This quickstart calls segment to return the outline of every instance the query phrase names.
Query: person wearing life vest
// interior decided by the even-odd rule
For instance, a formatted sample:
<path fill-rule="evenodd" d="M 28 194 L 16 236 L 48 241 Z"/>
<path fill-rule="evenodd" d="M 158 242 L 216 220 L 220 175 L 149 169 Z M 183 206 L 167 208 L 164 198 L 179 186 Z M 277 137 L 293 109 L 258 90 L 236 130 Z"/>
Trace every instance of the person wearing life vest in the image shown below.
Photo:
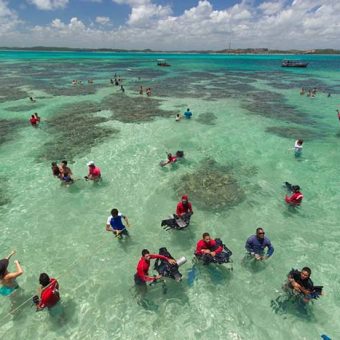
<path fill-rule="evenodd" d="M 52 278 L 51 278 L 45 273 L 41 273 L 39 278 L 39 282 L 41 286 L 40 289 L 40 300 L 38 296 L 39 295 L 37 295 L 33 297 L 33 301 L 36 305 L 36 306 L 37 312 L 46 308 L 50 309 L 56 305 L 60 300 L 59 287 L 59 285 L 56 279 Z"/>
<path fill-rule="evenodd" d="M 291 188 L 292 194 L 289 198 L 287 194 L 285 197 L 285 199 L 286 203 L 292 206 L 300 206 L 301 203 L 304 196 L 303 195 L 300 191 L 300 187 L 297 185 L 292 185 Z"/>
<path fill-rule="evenodd" d="M 33 127 L 37 127 L 38 122 L 37 118 L 33 115 L 31 115 L 31 119 L 30 117 L 29 121 Z"/>
<path fill-rule="evenodd" d="M 180 202 L 177 205 L 176 211 L 176 215 L 179 217 L 184 217 L 182 216 L 187 215 L 191 216 L 193 214 L 192 205 L 189 201 L 188 199 L 188 195 L 183 195 Z"/>
<path fill-rule="evenodd" d="M 199 259 L 202 259 L 204 264 L 209 264 L 207 263 L 213 262 L 213 258 L 218 254 L 219 254 L 223 251 L 223 247 L 221 245 L 217 245 L 216 241 L 210 237 L 210 234 L 206 232 L 202 235 L 202 239 L 197 242 L 195 254 Z"/>
<path fill-rule="evenodd" d="M 135 284 L 138 285 L 143 285 L 145 286 L 147 282 L 153 282 L 161 278 L 161 275 L 158 275 L 151 277 L 148 272 L 150 267 L 150 260 L 153 259 L 158 259 L 166 261 L 174 265 L 176 264 L 176 260 L 167 257 L 162 255 L 156 254 L 150 254 L 150 253 L 147 249 L 143 249 L 141 255 L 142 255 L 137 265 L 137 271 L 134 277 Z"/>

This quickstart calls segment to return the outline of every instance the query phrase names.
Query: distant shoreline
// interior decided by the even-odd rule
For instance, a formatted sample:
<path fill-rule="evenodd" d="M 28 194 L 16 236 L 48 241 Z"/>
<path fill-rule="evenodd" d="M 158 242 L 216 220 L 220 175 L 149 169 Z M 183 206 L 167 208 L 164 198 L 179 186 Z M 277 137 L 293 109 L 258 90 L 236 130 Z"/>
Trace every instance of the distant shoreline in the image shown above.
<path fill-rule="evenodd" d="M 53 47 L 37 46 L 35 47 L 0 47 L 0 51 L 28 51 L 51 52 L 92 52 L 115 53 L 133 53 L 178 54 L 210 54 L 239 55 L 243 55 L 247 54 L 252 55 L 322 55 L 340 55 L 340 50 L 328 49 L 297 50 L 272 50 L 264 48 L 253 49 L 249 48 L 243 49 L 235 49 L 213 50 L 208 50 L 170 51 L 166 51 L 146 49 L 141 50 L 133 49 L 115 49 L 101 48 L 95 49 L 81 48 Z"/>

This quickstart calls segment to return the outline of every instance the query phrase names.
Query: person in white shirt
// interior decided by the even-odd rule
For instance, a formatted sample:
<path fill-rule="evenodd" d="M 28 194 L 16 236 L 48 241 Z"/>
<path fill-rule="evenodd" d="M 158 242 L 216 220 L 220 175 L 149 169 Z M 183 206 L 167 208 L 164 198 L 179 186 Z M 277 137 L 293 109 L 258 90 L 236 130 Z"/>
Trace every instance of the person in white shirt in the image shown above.
<path fill-rule="evenodd" d="M 303 144 L 303 140 L 301 139 L 299 139 L 295 141 L 294 149 L 295 155 L 295 157 L 300 157 L 302 153 Z"/>

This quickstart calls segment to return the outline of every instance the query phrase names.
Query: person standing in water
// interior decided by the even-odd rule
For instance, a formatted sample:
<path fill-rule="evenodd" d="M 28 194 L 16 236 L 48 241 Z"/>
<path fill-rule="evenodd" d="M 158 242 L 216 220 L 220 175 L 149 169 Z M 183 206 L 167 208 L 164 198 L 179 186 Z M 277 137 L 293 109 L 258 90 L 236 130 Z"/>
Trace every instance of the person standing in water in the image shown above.
<path fill-rule="evenodd" d="M 303 143 L 304 141 L 301 139 L 299 139 L 295 141 L 294 149 L 295 157 L 300 157 L 302 155 Z"/>
<path fill-rule="evenodd" d="M 285 185 L 288 191 L 292 192 L 292 194 L 290 197 L 287 195 L 286 194 L 285 199 L 286 203 L 293 207 L 300 206 L 304 196 L 303 195 L 300 191 L 300 186 L 298 185 L 291 185 L 290 183 L 286 182 L 285 181 Z"/>
<path fill-rule="evenodd" d="M 30 123 L 33 127 L 37 127 L 38 123 L 38 122 L 37 118 L 33 115 L 31 115 L 31 118 L 29 120 Z"/>
<path fill-rule="evenodd" d="M 8 272 L 7 268 L 8 268 L 10 258 L 17 252 L 13 251 L 8 255 L 8 256 L 3 259 L 0 260 L 0 284 L 2 285 L 0 288 L 0 295 L 7 296 L 14 292 L 15 290 L 19 288 L 19 286 L 17 282 L 16 283 L 16 278 L 23 274 L 23 270 L 18 260 L 15 260 L 14 263 L 16 267 L 16 271 L 14 272 Z"/>
<path fill-rule="evenodd" d="M 40 297 L 37 295 L 33 297 L 33 302 L 36 306 L 36 311 L 40 311 L 46 308 L 50 311 L 51 308 L 55 307 L 60 300 L 59 287 L 58 281 L 54 278 L 50 278 L 47 273 L 41 273 L 39 278 L 39 282 L 41 286 L 39 289 Z"/>
<path fill-rule="evenodd" d="M 95 165 L 93 161 L 89 161 L 91 162 L 87 163 L 88 169 L 88 175 L 84 177 L 86 181 L 87 180 L 100 181 L 101 179 L 101 172 L 100 168 Z"/>
<path fill-rule="evenodd" d="M 129 234 L 126 228 L 126 227 L 130 227 L 130 225 L 127 216 L 122 215 L 116 208 L 115 208 L 111 210 L 111 215 L 108 217 L 106 225 L 106 230 L 114 233 L 116 237 L 120 238 L 120 239 L 124 236 L 129 236 Z M 126 224 L 126 226 L 124 225 L 122 220 L 124 220 Z"/>
<path fill-rule="evenodd" d="M 192 115 L 192 113 L 188 107 L 186 112 L 184 112 L 185 119 L 186 118 L 187 119 L 191 119 Z"/>

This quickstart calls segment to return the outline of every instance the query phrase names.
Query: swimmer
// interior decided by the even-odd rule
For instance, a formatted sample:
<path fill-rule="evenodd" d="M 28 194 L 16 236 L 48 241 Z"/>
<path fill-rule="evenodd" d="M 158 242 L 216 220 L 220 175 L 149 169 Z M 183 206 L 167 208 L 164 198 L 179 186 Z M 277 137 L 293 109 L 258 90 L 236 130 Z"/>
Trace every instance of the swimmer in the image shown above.
<path fill-rule="evenodd" d="M 175 118 L 176 121 L 180 121 L 181 119 L 182 118 L 180 113 L 179 112 L 176 116 L 176 120 Z"/>
<path fill-rule="evenodd" d="M 95 166 L 94 162 L 93 161 L 89 161 L 91 162 L 87 163 L 88 169 L 89 170 L 88 175 L 84 177 L 86 181 L 87 180 L 90 180 L 97 181 L 101 180 L 101 171 L 99 167 Z"/>
<path fill-rule="evenodd" d="M 39 279 L 40 287 L 39 289 L 40 297 L 37 295 L 33 297 L 33 302 L 36 306 L 36 311 L 40 311 L 46 308 L 49 310 L 57 305 L 60 300 L 59 287 L 58 281 L 54 278 L 50 278 L 47 273 L 41 273 Z"/>
<path fill-rule="evenodd" d="M 77 80 L 72 80 L 72 84 L 73 86 L 77 85 Z"/>
<path fill-rule="evenodd" d="M 327 98 L 331 97 L 331 93 L 328 93 L 327 97 L 329 97 Z"/>
<path fill-rule="evenodd" d="M 186 112 L 184 112 L 185 119 L 186 118 L 187 119 L 191 119 L 192 115 L 192 113 L 188 107 Z"/>
<path fill-rule="evenodd" d="M 125 93 L 125 89 L 124 89 L 123 85 L 120 86 L 122 93 Z"/>
<path fill-rule="evenodd" d="M 7 296 L 14 292 L 15 290 L 19 288 L 19 286 L 17 282 L 16 283 L 16 278 L 23 274 L 23 270 L 18 260 L 15 260 L 14 263 L 16 267 L 16 271 L 12 273 L 7 270 L 10 258 L 17 252 L 13 251 L 12 251 L 8 256 L 3 259 L 0 260 L 0 284 L 2 285 L 0 288 L 0 295 Z"/>
<path fill-rule="evenodd" d="M 126 228 L 126 227 L 130 227 L 130 225 L 127 216 L 122 215 L 118 210 L 114 208 L 114 209 L 111 210 L 111 215 L 108 217 L 106 225 L 106 230 L 114 233 L 116 237 L 120 238 L 121 239 L 123 235 L 124 236 L 129 236 L 129 234 Z M 122 219 L 126 222 L 126 226 L 123 224 Z"/>
<path fill-rule="evenodd" d="M 147 88 L 146 91 L 146 93 L 148 97 L 151 96 L 151 88 Z"/>
<path fill-rule="evenodd" d="M 177 161 L 177 157 L 171 154 L 172 153 L 167 153 L 167 161 L 163 161 L 159 164 L 162 166 L 166 166 L 164 165 L 175 163 Z"/>
<path fill-rule="evenodd" d="M 33 97 L 29 97 L 30 101 L 32 102 L 36 102 L 35 98 L 34 100 Z"/>

